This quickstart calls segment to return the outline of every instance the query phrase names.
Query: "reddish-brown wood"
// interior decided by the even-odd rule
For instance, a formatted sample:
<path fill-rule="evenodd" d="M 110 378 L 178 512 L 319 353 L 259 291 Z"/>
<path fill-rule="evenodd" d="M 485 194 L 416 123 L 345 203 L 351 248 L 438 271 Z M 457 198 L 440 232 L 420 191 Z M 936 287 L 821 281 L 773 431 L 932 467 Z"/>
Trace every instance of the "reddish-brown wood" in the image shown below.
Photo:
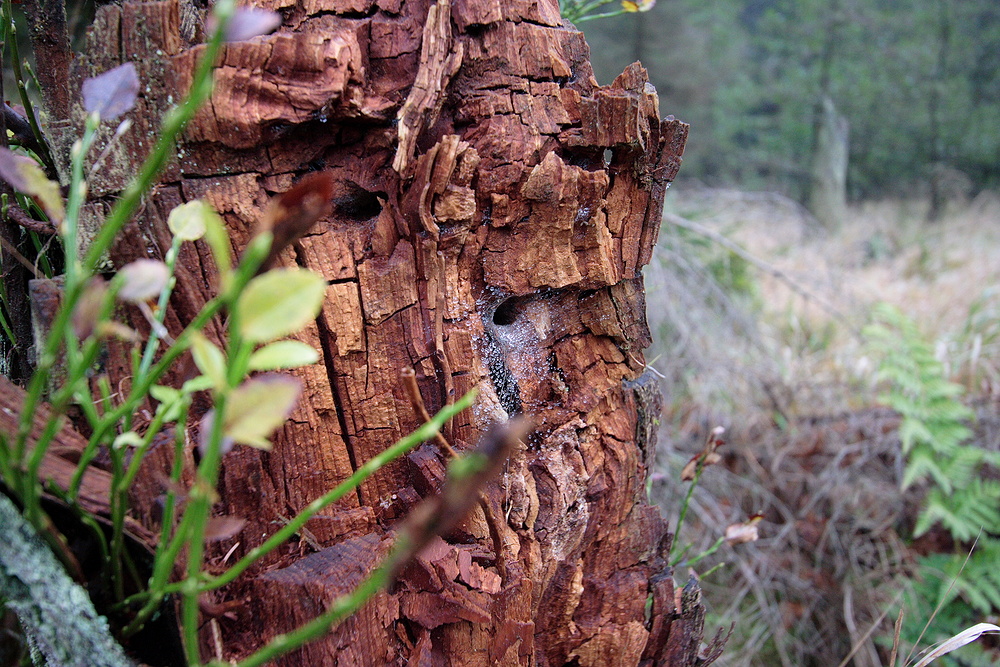
<path fill-rule="evenodd" d="M 161 184 L 109 256 L 112 265 L 163 252 L 170 245 L 165 216 L 180 202 L 203 196 L 224 216 L 237 251 L 249 239 L 268 199 L 311 170 L 330 170 L 338 182 L 331 213 L 278 260 L 316 270 L 331 282 L 321 316 L 296 337 L 322 351 L 322 363 L 299 371 L 306 391 L 269 453 L 240 447 L 225 457 L 218 512 L 246 517 L 236 555 L 259 543 L 283 522 L 419 423 L 399 373 L 412 365 L 426 406 L 433 412 L 474 387 L 480 391 L 475 408 L 449 425 L 445 436 L 459 449 L 470 447 L 489 424 L 523 411 L 536 427 L 465 522 L 418 557 L 394 586 L 329 636 L 284 659 L 281 664 L 436 665 L 694 665 L 704 612 L 694 596 L 677 600 L 665 560 L 667 525 L 643 494 L 657 402 L 643 376 L 643 350 L 648 344 L 641 271 L 657 238 L 664 192 L 679 166 L 688 126 L 659 114 L 657 98 L 641 66 L 633 64 L 607 88 L 595 84 L 583 35 L 559 17 L 556 0 L 497 2 L 474 0 L 256 0 L 255 5 L 281 10 L 285 24 L 276 34 L 226 46 L 212 100 L 191 124 Z M 306 527 L 321 551 L 291 543 L 213 601 L 243 600 L 236 619 L 218 618 L 226 657 L 238 657 L 314 615 L 371 568 L 390 542 L 392 529 L 423 496 L 435 493 L 443 476 L 444 456 L 432 442 L 379 473 Z M 129 1 L 99 8 L 85 55 L 74 62 L 71 87 L 125 59 L 137 63 L 145 86 L 134 127 L 92 185 L 91 218 L 96 220 L 148 150 L 157 119 L 189 84 L 203 35 L 201 3 L 179 0 Z M 183 250 L 167 325 L 175 333 L 215 291 L 209 251 L 199 243 Z M 77 108 L 53 134 L 57 155 L 65 156 L 82 113 Z M 154 527 L 152 481 L 135 494 L 135 516 Z M 128 381 L 124 349 L 112 348 L 106 368 L 114 384 Z"/>

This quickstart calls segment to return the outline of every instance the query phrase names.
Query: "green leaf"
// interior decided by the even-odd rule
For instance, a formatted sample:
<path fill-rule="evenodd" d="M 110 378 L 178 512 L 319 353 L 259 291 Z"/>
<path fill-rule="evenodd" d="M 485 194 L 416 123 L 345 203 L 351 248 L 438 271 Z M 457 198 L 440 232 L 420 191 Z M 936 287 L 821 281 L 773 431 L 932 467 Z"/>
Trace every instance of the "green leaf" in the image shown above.
<path fill-rule="evenodd" d="M 191 351 L 196 365 L 203 375 L 209 379 L 213 387 L 220 390 L 226 387 L 226 360 L 223 352 L 200 332 L 196 331 L 191 334 Z"/>
<path fill-rule="evenodd" d="M 31 197 L 39 204 L 51 221 L 61 223 L 65 216 L 65 207 L 60 188 L 58 184 L 48 179 L 37 163 L 28 157 L 16 154 L 5 148 L 0 148 L 0 178 L 6 181 L 16 190 Z"/>
<path fill-rule="evenodd" d="M 942 488 L 949 492 L 951 491 L 951 483 L 940 466 L 937 459 L 929 448 L 916 448 L 909 455 L 900 488 L 905 491 L 909 486 L 930 476 L 937 481 Z"/>
<path fill-rule="evenodd" d="M 204 375 L 200 375 L 185 382 L 182 386 L 181 392 L 182 391 L 189 394 L 198 391 L 202 391 L 212 389 L 214 385 L 210 378 Z"/>
<path fill-rule="evenodd" d="M 315 348 L 299 341 L 289 340 L 282 340 L 270 344 L 254 352 L 249 361 L 249 369 L 253 371 L 286 369 L 310 365 L 318 361 L 319 355 Z"/>
<path fill-rule="evenodd" d="M 171 403 L 180 398 L 181 391 L 172 387 L 161 385 L 154 385 L 150 387 L 149 393 L 154 399 L 161 403 Z"/>
<path fill-rule="evenodd" d="M 326 288 L 326 281 L 316 273 L 302 269 L 276 269 L 257 277 L 250 282 L 236 303 L 240 334 L 251 342 L 267 342 L 296 332 L 317 316 L 321 307 Z"/>
<path fill-rule="evenodd" d="M 248 380 L 234 390 L 229 396 L 225 405 L 223 429 L 224 436 L 236 442 L 264 449 L 270 449 L 271 445 L 267 438 L 286 421 L 294 406 L 301 391 L 301 381 L 289 375 L 267 374 Z"/>
<path fill-rule="evenodd" d="M 223 282 L 223 289 L 227 288 L 232 271 L 232 250 L 228 232 L 222 218 L 216 214 L 206 216 L 201 220 L 205 225 L 205 240 L 209 246 Z"/>
<path fill-rule="evenodd" d="M 904 419 L 901 424 L 898 430 L 898 434 L 903 448 L 903 453 L 909 453 L 915 444 L 921 444 L 928 443 L 933 441 L 933 435 L 928 429 L 924 422 L 914 419 Z"/>
<path fill-rule="evenodd" d="M 187 399 L 185 393 L 181 390 L 161 385 L 153 385 L 150 389 L 150 395 L 161 404 L 157 408 L 157 412 L 166 411 L 163 418 L 165 422 L 173 422 L 180 418 L 183 406 Z"/>
<path fill-rule="evenodd" d="M 181 205 L 173 209 L 168 216 L 168 225 L 174 236 L 184 241 L 194 241 L 201 238 L 206 234 L 207 227 L 211 224 L 222 225 L 221 219 L 211 206 L 203 200 L 198 199 Z M 215 219 L 211 222 L 207 221 L 211 218 Z"/>
<path fill-rule="evenodd" d="M 141 436 L 134 431 L 127 431 L 116 436 L 111 447 L 114 449 L 121 449 L 127 446 L 133 447 L 137 447 L 141 445 L 143 441 Z"/>

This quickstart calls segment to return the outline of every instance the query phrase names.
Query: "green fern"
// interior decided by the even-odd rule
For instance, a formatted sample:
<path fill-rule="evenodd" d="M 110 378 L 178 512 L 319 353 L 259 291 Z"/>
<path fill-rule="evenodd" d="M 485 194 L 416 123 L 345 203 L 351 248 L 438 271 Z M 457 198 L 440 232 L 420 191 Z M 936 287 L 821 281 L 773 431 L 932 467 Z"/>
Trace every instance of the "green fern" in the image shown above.
<path fill-rule="evenodd" d="M 921 583 L 922 593 L 930 603 L 944 607 L 960 599 L 970 606 L 978 614 L 985 615 L 1000 608 L 1000 569 L 997 564 L 1000 553 L 1000 540 L 989 539 L 979 545 L 967 561 L 964 556 L 951 554 L 933 554 L 920 558 L 922 576 Z"/>
<path fill-rule="evenodd" d="M 1000 609 L 1000 568 L 995 567 L 1000 554 L 1000 541 L 988 539 L 980 541 L 968 560 L 964 554 L 933 554 L 919 558 L 916 576 L 906 581 L 905 612 L 901 636 L 904 656 L 913 645 L 926 646 L 935 644 L 980 621 L 994 609 Z M 996 664 L 996 654 L 981 646 L 971 645 L 962 649 L 960 658 L 956 655 L 940 657 L 934 664 L 942 667 L 983 667 Z M 933 619 L 932 624 L 925 629 L 928 619 Z"/>
<path fill-rule="evenodd" d="M 930 483 L 930 488 L 914 530 L 914 536 L 921 536 L 937 523 L 946 529 L 956 541 L 965 542 L 977 537 L 981 531 L 1000 536 L 1000 483 L 981 479 L 983 465 L 997 462 L 997 455 L 966 444 L 972 433 L 967 424 L 976 415 L 960 401 L 964 392 L 963 387 L 946 379 L 943 365 L 935 358 L 932 345 L 923 338 L 913 321 L 894 308 L 881 304 L 875 311 L 876 323 L 865 330 L 873 350 L 882 359 L 876 376 L 890 387 L 879 399 L 901 415 L 898 434 L 906 462 L 901 486 L 904 490 L 915 484 Z"/>
<path fill-rule="evenodd" d="M 925 507 L 918 518 L 914 531 L 914 536 L 921 536 L 936 523 L 940 523 L 958 542 L 968 542 L 974 539 L 983 531 L 990 533 L 1000 532 L 1000 512 L 997 507 L 1000 502 L 1000 483 L 976 479 L 968 486 L 947 495 L 941 488 L 932 489 L 928 494 Z"/>
<path fill-rule="evenodd" d="M 910 611 L 902 633 L 905 642 L 917 643 L 927 619 L 934 618 L 935 624 L 920 641 L 924 644 L 952 635 L 977 617 L 1000 609 L 1000 481 L 983 478 L 986 466 L 998 467 L 1000 455 L 967 444 L 973 434 L 968 425 L 976 414 L 961 402 L 963 387 L 948 380 L 931 344 L 922 337 L 914 322 L 892 307 L 884 305 L 875 308 L 876 323 L 865 330 L 871 349 L 880 360 L 877 378 L 889 387 L 879 399 L 901 415 L 898 435 L 905 462 L 901 488 L 922 484 L 928 487 L 912 536 L 919 537 L 938 524 L 959 544 L 975 543 L 972 552 L 937 553 L 922 557 L 907 597 Z"/>

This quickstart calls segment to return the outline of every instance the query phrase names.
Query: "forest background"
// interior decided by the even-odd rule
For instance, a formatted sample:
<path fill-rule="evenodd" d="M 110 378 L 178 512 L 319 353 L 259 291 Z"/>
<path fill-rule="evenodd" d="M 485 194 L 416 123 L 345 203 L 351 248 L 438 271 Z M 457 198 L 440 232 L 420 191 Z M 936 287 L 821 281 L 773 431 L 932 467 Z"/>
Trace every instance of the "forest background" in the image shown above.
<path fill-rule="evenodd" d="M 656 342 L 647 357 L 662 380 L 668 406 L 661 431 L 659 466 L 649 493 L 675 518 L 688 490 L 679 473 L 717 424 L 727 428 L 722 465 L 706 470 L 691 498 L 691 511 L 678 539 L 688 550 L 678 563 L 677 580 L 700 575 L 718 627 L 736 626 L 721 665 L 913 665 L 916 651 L 980 621 L 996 622 L 1000 585 L 988 570 L 995 561 L 996 468 L 988 464 L 1000 447 L 996 369 L 1000 354 L 1000 238 L 1000 5 L 990 0 L 752 0 L 710 3 L 678 0 L 658 3 L 647 12 L 582 22 L 599 82 L 608 83 L 626 64 L 640 59 L 659 93 L 661 110 L 692 124 L 684 165 L 667 198 L 665 221 L 654 262 L 646 271 L 648 311 Z M 812 200 L 817 165 L 832 158 L 823 151 L 825 121 L 837 129 L 845 154 L 844 209 L 835 216 Z M 761 514 L 758 542 L 731 546 L 717 542 L 725 528 Z M 997 651 L 981 640 L 937 664 L 996 664 Z M 917 459 L 969 455 L 981 462 L 970 470 L 919 472 Z M 975 514 L 957 498 L 974 486 L 973 497 L 995 509 L 961 527 L 955 517 Z M 894 623 L 902 609 L 901 651 L 892 657 Z M 959 428 L 957 450 L 943 434 Z M 927 440 L 911 436 L 926 427 Z"/>

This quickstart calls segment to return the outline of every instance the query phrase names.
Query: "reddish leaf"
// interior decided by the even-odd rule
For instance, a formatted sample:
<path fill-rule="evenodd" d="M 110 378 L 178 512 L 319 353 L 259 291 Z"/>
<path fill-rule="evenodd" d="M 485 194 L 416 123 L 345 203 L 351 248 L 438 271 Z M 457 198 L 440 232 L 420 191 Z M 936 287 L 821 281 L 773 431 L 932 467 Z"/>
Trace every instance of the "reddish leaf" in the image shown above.
<path fill-rule="evenodd" d="M 261 266 L 261 271 L 268 270 L 282 250 L 299 239 L 321 218 L 330 212 L 335 183 L 331 171 L 310 173 L 303 177 L 289 190 L 273 198 L 265 212 L 259 228 L 272 232 L 273 236 L 272 245 L 268 256 Z"/>
<path fill-rule="evenodd" d="M 72 327 L 78 339 L 82 340 L 88 337 L 94 332 L 98 322 L 98 318 L 104 302 L 104 298 L 107 291 L 107 285 L 104 279 L 99 276 L 94 276 L 88 282 L 74 310 L 71 321 Z"/>
<path fill-rule="evenodd" d="M 16 190 L 22 192 L 26 192 L 26 180 L 22 172 L 22 165 L 33 161 L 29 158 L 25 156 L 16 154 L 5 148 L 0 148 L 0 177 L 4 180 Z"/>
<path fill-rule="evenodd" d="M 697 471 L 699 467 L 703 468 L 717 463 L 721 461 L 721 457 L 718 453 L 712 452 L 707 454 L 703 452 L 692 457 L 682 470 L 681 477 L 681 481 L 693 481 L 697 475 Z"/>
<path fill-rule="evenodd" d="M 125 63 L 96 77 L 85 80 L 82 88 L 84 107 L 88 113 L 98 113 L 102 119 L 113 119 L 131 110 L 135 104 L 139 90 L 140 84 L 134 63 Z"/>
<path fill-rule="evenodd" d="M 38 164 L 33 160 L 25 156 L 16 154 L 5 148 L 0 148 L 0 177 L 7 182 L 16 190 L 31 197 L 38 203 L 53 222 L 61 223 L 65 214 L 61 191 L 58 184 L 46 178 Z"/>
<path fill-rule="evenodd" d="M 718 463 L 722 460 L 720 455 L 716 453 L 716 449 L 724 444 L 724 442 L 721 437 L 725 430 L 722 426 L 716 426 L 709 435 L 702 451 L 690 459 L 683 469 L 681 475 L 682 481 L 690 481 L 694 480 L 698 473 L 699 469 Z"/>

